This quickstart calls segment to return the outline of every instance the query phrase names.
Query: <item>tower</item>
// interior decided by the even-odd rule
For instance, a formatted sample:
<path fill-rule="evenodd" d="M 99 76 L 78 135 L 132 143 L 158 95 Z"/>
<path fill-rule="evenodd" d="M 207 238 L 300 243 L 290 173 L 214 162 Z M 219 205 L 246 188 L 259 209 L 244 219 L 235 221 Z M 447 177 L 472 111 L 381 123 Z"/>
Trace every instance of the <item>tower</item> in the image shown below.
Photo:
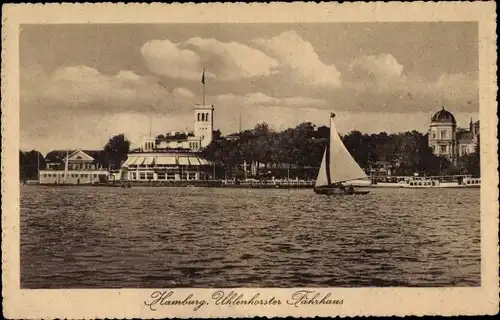
<path fill-rule="evenodd" d="M 195 137 L 201 138 L 200 142 L 201 144 L 201 149 L 209 145 L 213 138 L 213 125 L 214 109 L 213 105 L 202 105 L 196 104 L 194 110 L 194 133 Z"/>
<path fill-rule="evenodd" d="M 155 139 L 150 137 L 144 137 L 142 143 L 142 151 L 145 152 L 150 152 L 154 151 L 155 147 Z"/>

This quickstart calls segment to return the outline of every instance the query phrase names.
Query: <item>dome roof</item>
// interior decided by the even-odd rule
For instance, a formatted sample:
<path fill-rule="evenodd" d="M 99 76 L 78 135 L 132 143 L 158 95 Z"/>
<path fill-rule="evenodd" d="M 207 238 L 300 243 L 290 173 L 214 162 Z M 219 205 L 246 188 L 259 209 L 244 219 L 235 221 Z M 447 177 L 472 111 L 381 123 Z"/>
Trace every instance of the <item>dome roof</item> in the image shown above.
<path fill-rule="evenodd" d="M 432 122 L 451 123 L 456 124 L 456 122 L 455 118 L 452 113 L 446 110 L 445 111 L 444 105 L 441 110 L 435 113 L 431 119 Z"/>

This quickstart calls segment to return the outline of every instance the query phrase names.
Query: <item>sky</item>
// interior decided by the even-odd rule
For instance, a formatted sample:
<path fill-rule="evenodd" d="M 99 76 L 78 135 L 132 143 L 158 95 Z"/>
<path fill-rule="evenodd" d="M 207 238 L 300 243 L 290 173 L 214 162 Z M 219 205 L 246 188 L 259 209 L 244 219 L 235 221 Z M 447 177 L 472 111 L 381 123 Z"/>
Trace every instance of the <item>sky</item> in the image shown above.
<path fill-rule="evenodd" d="M 354 130 L 370 133 L 385 132 L 394 133 L 412 130 L 426 132 L 432 114 L 444 107 L 454 114 L 461 126 L 467 126 L 471 117 L 477 121 L 479 113 L 478 66 L 478 23 L 460 22 L 405 22 L 401 23 L 328 23 L 282 24 L 68 24 L 22 25 L 20 35 L 20 97 L 21 149 L 26 150 L 36 149 L 45 152 L 55 149 L 101 149 L 111 136 L 122 133 L 136 145 L 149 134 L 151 118 L 153 135 L 173 131 L 193 130 L 193 105 L 202 102 L 201 74 L 206 69 L 206 102 L 215 106 L 214 128 L 226 134 L 238 131 L 241 117 L 242 130 L 252 128 L 256 123 L 265 121 L 277 131 L 308 121 L 321 125 L 328 124 L 330 111 L 337 113 L 336 126 L 341 134 Z"/>

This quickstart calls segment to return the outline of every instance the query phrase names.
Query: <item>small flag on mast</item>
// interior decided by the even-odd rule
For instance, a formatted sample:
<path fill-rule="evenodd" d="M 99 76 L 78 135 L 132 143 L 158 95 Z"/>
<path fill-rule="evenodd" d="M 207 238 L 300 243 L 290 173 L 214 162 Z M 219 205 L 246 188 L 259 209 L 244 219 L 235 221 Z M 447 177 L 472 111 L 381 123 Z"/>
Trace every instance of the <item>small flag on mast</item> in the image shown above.
<path fill-rule="evenodd" d="M 203 105 L 205 105 L 205 67 L 203 70 L 201 82 L 203 85 Z"/>

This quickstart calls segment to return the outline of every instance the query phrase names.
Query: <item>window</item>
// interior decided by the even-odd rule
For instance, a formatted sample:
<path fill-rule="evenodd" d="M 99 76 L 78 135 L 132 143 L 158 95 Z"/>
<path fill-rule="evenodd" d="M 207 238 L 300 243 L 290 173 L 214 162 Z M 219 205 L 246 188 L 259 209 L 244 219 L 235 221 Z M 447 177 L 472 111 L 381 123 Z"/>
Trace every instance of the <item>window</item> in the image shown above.
<path fill-rule="evenodd" d="M 141 180 L 145 180 L 146 178 L 146 173 L 142 172 L 141 171 L 139 178 Z"/>
<path fill-rule="evenodd" d="M 153 180 L 154 178 L 154 176 L 152 172 L 148 172 L 147 175 L 147 180 Z"/>
<path fill-rule="evenodd" d="M 441 133 L 441 139 L 447 139 L 448 137 L 447 132 L 448 134 L 447 130 L 442 130 Z"/>
<path fill-rule="evenodd" d="M 166 173 L 166 180 L 175 180 L 175 173 Z"/>
<path fill-rule="evenodd" d="M 440 146 L 440 153 L 446 153 L 447 151 L 447 147 L 445 146 Z"/>
<path fill-rule="evenodd" d="M 432 130 L 432 138 L 435 139 L 436 138 L 436 134 L 435 130 Z"/>

